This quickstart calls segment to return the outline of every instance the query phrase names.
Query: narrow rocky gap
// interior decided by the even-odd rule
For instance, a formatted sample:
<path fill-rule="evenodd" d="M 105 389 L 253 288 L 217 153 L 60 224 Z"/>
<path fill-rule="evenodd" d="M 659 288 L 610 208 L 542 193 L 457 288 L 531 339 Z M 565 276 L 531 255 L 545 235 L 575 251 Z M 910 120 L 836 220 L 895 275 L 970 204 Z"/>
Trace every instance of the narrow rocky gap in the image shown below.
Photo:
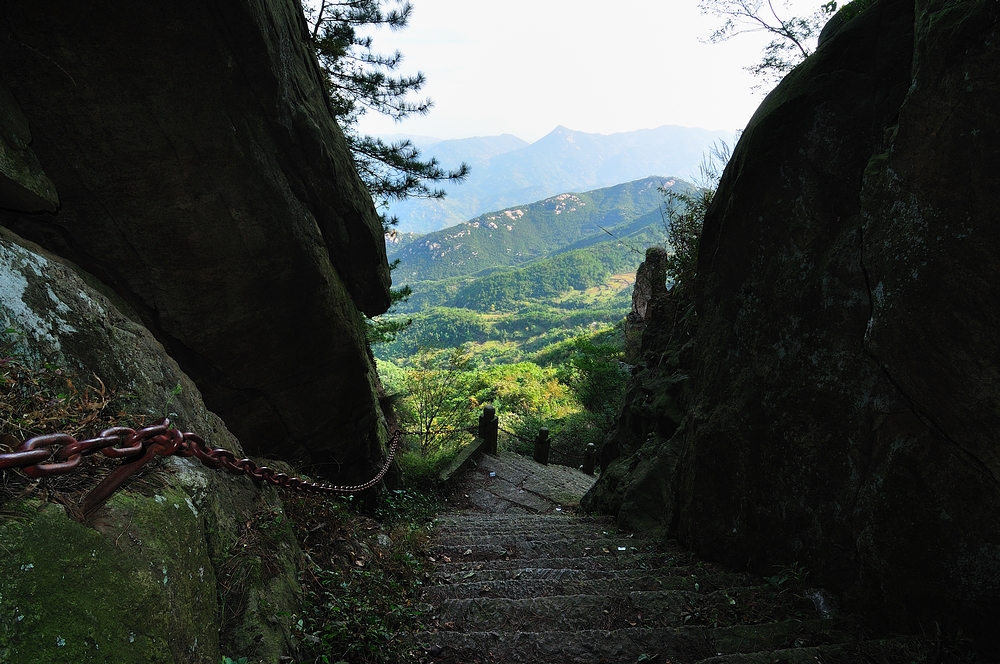
<path fill-rule="evenodd" d="M 595 479 L 568 467 L 545 466 L 515 455 L 482 456 L 477 467 L 461 478 L 450 500 L 452 507 L 437 517 L 428 554 L 432 577 L 424 592 L 425 630 L 411 636 L 410 652 L 419 661 L 452 663 L 521 662 L 656 662 L 720 664 L 790 662 L 926 662 L 926 645 L 913 637 L 871 636 L 854 616 L 839 615 L 825 590 L 807 587 L 808 574 L 802 569 L 787 569 L 766 579 L 706 562 L 671 541 L 657 541 L 617 529 L 612 519 L 579 514 L 578 503 Z"/>

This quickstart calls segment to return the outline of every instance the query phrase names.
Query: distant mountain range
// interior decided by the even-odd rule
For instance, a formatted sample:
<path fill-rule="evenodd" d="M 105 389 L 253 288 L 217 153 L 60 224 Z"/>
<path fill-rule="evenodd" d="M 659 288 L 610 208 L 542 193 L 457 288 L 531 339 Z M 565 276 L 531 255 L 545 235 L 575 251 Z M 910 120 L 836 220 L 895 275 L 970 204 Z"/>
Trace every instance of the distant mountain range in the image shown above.
<path fill-rule="evenodd" d="M 464 184 L 445 187 L 447 198 L 441 201 L 412 199 L 393 204 L 388 212 L 400 218 L 399 231 L 425 233 L 457 224 L 488 211 L 567 192 L 591 190 L 662 173 L 671 173 L 681 177 L 689 177 L 696 172 L 706 150 L 714 141 L 723 140 L 732 144 L 733 132 L 669 126 L 607 135 L 578 132 L 560 126 L 544 137 L 530 144 L 512 135 L 480 137 L 441 141 L 430 137 L 399 135 L 382 137 L 389 139 L 409 138 L 427 157 L 436 157 L 444 168 L 455 168 L 464 160 L 472 167 L 471 175 Z"/>
<path fill-rule="evenodd" d="M 659 209 L 664 197 L 659 188 L 688 188 L 690 184 L 678 178 L 650 177 L 639 180 L 583 193 L 562 193 L 530 204 L 514 206 L 484 214 L 457 225 L 421 236 L 404 234 L 386 245 L 390 260 L 400 259 L 399 267 L 394 271 L 394 282 L 406 284 L 475 275 L 482 276 L 498 270 L 525 265 L 537 260 L 611 241 L 623 245 L 623 250 L 638 254 L 640 261 L 646 245 L 639 241 L 634 252 L 628 247 L 630 237 L 637 237 L 652 225 L 663 231 Z"/>

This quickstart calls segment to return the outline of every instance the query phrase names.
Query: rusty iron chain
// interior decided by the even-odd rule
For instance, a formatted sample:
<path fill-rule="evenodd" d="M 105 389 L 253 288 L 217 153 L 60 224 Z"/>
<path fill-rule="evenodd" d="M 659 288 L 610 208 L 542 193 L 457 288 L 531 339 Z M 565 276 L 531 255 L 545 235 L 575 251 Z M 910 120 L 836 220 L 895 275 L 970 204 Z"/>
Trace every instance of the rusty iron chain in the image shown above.
<path fill-rule="evenodd" d="M 101 432 L 96 438 L 79 441 L 67 434 L 51 434 L 34 437 L 22 443 L 10 452 L 0 454 L 0 470 L 17 467 L 30 477 L 39 478 L 72 473 L 80 464 L 83 457 L 99 452 L 110 458 L 125 459 L 133 465 L 105 490 L 106 495 L 90 499 L 92 509 L 104 502 L 125 478 L 154 456 L 174 456 L 195 457 L 205 466 L 215 469 L 221 468 L 233 474 L 249 476 L 255 480 L 292 490 L 319 493 L 358 493 L 372 488 L 382 480 L 391 465 L 403 434 L 397 430 L 392 436 L 386 461 L 375 476 L 364 484 L 350 485 L 335 485 L 311 482 L 279 472 L 266 466 L 259 466 L 248 458 L 239 459 L 229 450 L 210 447 L 199 435 L 188 432 L 184 433 L 170 427 L 169 419 L 164 418 L 151 426 L 136 430 L 123 427 L 114 427 Z M 126 469 L 120 466 L 112 475 Z M 99 493 L 100 485 L 93 493 Z"/>

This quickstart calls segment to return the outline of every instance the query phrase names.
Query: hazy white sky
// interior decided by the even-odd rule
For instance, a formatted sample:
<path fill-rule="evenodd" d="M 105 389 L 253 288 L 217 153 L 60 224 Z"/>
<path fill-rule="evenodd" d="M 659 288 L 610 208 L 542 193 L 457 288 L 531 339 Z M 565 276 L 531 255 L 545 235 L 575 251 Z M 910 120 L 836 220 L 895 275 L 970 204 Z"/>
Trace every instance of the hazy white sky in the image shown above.
<path fill-rule="evenodd" d="M 405 56 L 402 73 L 424 72 L 429 81 L 422 92 L 433 99 L 434 107 L 428 115 L 398 122 L 370 113 L 361 120 L 360 131 L 373 134 L 407 133 L 444 139 L 510 133 L 533 142 L 559 125 L 580 131 L 606 134 L 670 124 L 711 129 L 742 129 L 761 100 L 761 94 L 750 90 L 755 80 L 742 68 L 757 61 L 766 38 L 759 34 L 742 35 L 722 44 L 702 43 L 721 20 L 699 13 L 697 0 L 622 0 L 598 2 L 590 0 L 413 0 L 414 13 L 409 26 L 401 31 L 377 30 L 374 48 L 385 53 L 398 48 Z M 792 9 L 807 15 L 819 5 L 819 0 L 793 0 Z"/>

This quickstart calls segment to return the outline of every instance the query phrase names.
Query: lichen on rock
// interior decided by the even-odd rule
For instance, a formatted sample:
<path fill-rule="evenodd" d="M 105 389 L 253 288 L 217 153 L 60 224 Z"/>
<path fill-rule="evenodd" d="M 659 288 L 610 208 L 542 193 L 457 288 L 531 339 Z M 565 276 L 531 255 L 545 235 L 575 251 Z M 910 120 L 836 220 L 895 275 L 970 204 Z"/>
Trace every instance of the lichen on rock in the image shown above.
<path fill-rule="evenodd" d="M 223 474 L 188 458 L 159 461 L 144 477 L 123 486 L 87 524 L 70 515 L 80 493 L 91 489 L 100 477 L 86 473 L 74 488 L 76 495 L 60 494 L 57 485 L 44 489 L 47 496 L 61 499 L 68 507 L 35 498 L 45 484 L 25 485 L 26 496 L 0 495 L 0 544 L 5 554 L 0 561 L 0 661 L 35 662 L 219 662 L 221 645 L 254 661 L 271 662 L 292 649 L 290 617 L 298 607 L 297 571 L 302 557 L 274 489 L 256 487 L 246 478 Z M 116 405 L 149 422 L 169 412 L 179 426 L 198 432 L 209 444 L 242 454 L 238 441 L 203 403 L 197 389 L 146 330 L 120 313 L 112 302 L 88 286 L 75 267 L 0 228 L 0 284 L 0 327 L 17 331 L 5 337 L 5 348 L 27 361 L 57 367 L 80 385 L 99 381 L 108 394 L 117 395 Z"/>

